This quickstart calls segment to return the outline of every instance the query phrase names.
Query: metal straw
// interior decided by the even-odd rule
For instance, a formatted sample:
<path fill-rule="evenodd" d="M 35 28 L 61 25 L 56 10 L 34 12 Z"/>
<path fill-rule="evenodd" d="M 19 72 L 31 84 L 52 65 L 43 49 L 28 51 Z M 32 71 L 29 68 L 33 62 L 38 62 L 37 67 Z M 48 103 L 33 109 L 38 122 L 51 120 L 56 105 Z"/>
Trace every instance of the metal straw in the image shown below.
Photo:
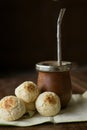
<path fill-rule="evenodd" d="M 64 14 L 66 9 L 64 8 L 63 7 L 60 11 L 59 16 L 57 22 L 57 57 L 58 65 L 61 66 L 62 57 L 61 54 L 62 56 L 61 51 L 61 25 Z"/>

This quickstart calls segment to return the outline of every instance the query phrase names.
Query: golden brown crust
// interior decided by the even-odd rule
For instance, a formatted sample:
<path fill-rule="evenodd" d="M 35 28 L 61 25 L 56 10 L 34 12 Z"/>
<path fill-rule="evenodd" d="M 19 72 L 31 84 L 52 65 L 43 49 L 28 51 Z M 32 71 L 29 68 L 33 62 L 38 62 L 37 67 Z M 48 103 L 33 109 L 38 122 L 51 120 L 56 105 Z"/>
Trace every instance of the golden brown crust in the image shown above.
<path fill-rule="evenodd" d="M 34 85 L 30 83 L 31 84 L 25 84 L 24 88 L 26 89 L 24 90 L 28 90 L 26 91 L 31 92 L 35 90 Z"/>
<path fill-rule="evenodd" d="M 11 95 L 10 97 L 6 98 L 2 104 L 2 107 L 5 109 L 10 110 L 15 106 L 17 105 L 16 99 L 15 101 L 14 99 Z"/>
<path fill-rule="evenodd" d="M 47 94 L 44 101 L 50 104 L 56 104 L 56 100 L 54 96 L 51 94 L 48 95 Z"/>

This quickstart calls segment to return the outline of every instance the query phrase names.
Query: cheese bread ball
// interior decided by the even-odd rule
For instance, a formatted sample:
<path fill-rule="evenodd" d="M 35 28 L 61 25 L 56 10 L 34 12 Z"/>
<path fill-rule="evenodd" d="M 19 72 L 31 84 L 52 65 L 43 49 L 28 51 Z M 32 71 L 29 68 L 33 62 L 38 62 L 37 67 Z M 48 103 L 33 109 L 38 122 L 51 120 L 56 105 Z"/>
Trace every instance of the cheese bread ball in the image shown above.
<path fill-rule="evenodd" d="M 26 81 L 24 82 L 15 89 L 15 95 L 19 98 L 23 100 L 23 101 L 27 103 L 34 102 L 39 94 L 39 92 L 38 88 L 36 84 L 30 81 Z"/>
<path fill-rule="evenodd" d="M 33 111 L 36 109 L 35 106 L 35 102 L 31 102 L 29 103 L 23 102 L 25 103 L 26 111 L 26 112 Z"/>
<path fill-rule="evenodd" d="M 19 99 L 15 96 L 7 96 L 3 98 L 2 98 L 0 102 L 0 118 L 8 121 L 16 120 L 23 116 L 24 113 L 25 115 L 26 108 L 25 110 L 25 105 L 23 101 Z"/>
<path fill-rule="evenodd" d="M 59 113 L 60 109 L 61 109 L 60 98 L 53 92 L 43 92 L 43 93 L 39 95 L 37 99 L 35 104 L 36 106 L 37 111 L 43 116 L 53 116 Z"/>

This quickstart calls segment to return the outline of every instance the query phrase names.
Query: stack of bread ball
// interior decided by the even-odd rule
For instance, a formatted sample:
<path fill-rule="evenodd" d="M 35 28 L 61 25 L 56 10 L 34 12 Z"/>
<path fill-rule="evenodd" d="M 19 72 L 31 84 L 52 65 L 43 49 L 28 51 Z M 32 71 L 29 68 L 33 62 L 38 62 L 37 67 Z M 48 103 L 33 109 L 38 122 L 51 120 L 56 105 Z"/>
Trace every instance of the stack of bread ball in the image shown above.
<path fill-rule="evenodd" d="M 53 92 L 46 92 L 40 93 L 37 85 L 31 81 L 26 81 L 24 82 L 15 89 L 15 96 L 13 95 L 3 97 L 0 101 L 0 118 L 5 120 L 10 121 L 16 120 L 20 118 L 26 113 L 30 111 L 35 111 L 36 109 L 38 113 L 43 116 L 52 116 L 57 115 L 60 111 L 61 107 L 60 98 Z"/>

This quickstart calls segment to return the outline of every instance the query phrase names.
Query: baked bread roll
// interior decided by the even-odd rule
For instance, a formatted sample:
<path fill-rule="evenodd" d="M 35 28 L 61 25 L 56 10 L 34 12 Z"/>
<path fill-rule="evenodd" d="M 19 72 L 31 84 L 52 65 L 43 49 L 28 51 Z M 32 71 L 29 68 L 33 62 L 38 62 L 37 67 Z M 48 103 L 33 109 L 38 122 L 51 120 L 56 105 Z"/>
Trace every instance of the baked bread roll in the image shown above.
<path fill-rule="evenodd" d="M 43 92 L 43 93 L 39 95 L 37 99 L 35 104 L 36 106 L 37 111 L 43 116 L 53 116 L 59 113 L 61 106 L 60 102 L 60 98 L 53 92 Z"/>
<path fill-rule="evenodd" d="M 35 102 L 32 102 L 28 103 L 24 102 L 25 104 L 26 109 L 26 113 L 30 114 L 29 115 L 29 117 L 35 116 L 33 115 L 36 113 Z"/>
<path fill-rule="evenodd" d="M 0 118 L 5 120 L 10 121 L 16 120 L 23 116 L 24 113 L 25 115 L 26 108 L 25 110 L 25 105 L 23 101 L 15 96 L 7 96 L 3 98 L 2 98 L 0 102 Z"/>
<path fill-rule="evenodd" d="M 36 109 L 35 106 L 35 102 L 31 102 L 29 103 L 23 102 L 25 103 L 26 111 L 26 112 L 33 111 Z"/>
<path fill-rule="evenodd" d="M 36 84 L 30 81 L 26 81 L 24 82 L 15 89 L 15 95 L 19 98 L 23 100 L 23 101 L 27 103 L 34 102 L 39 94 L 39 92 L 38 88 Z"/>

